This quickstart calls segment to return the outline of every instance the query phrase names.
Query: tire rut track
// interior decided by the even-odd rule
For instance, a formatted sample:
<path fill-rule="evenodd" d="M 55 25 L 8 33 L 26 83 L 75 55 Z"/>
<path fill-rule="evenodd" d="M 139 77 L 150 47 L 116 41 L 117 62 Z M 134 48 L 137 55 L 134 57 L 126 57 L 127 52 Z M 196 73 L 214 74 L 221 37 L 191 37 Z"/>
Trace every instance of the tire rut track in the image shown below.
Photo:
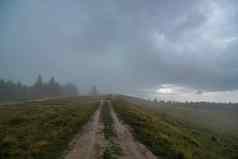
<path fill-rule="evenodd" d="M 102 106 L 104 104 L 102 100 L 101 99 L 100 105 L 98 109 L 95 113 L 91 120 L 83 127 L 81 132 L 77 135 L 70 145 L 71 149 L 66 156 L 65 159 L 98 159 L 100 155 L 101 156 L 102 156 L 104 140 L 103 134 L 102 129 L 103 131 L 103 124 L 100 120 L 100 118 Z"/>
<path fill-rule="evenodd" d="M 112 107 L 112 105 L 110 101 L 107 101 L 110 108 L 110 112 L 114 121 L 114 130 L 116 135 L 115 142 L 119 144 L 122 150 L 123 155 L 119 158 L 122 159 L 157 159 L 157 157 L 153 155 L 151 151 L 149 151 L 146 147 L 135 140 L 132 134 L 127 126 L 122 124 L 119 120 L 117 116 Z"/>
<path fill-rule="evenodd" d="M 104 125 L 103 120 L 103 115 L 102 110 L 104 106 L 108 107 L 107 112 L 111 117 L 113 126 L 112 127 L 113 134 L 111 143 L 114 144 L 115 147 L 118 146 L 121 152 L 118 154 L 112 154 L 112 157 L 108 159 L 116 159 L 114 158 L 123 159 L 157 159 L 146 147 L 135 140 L 132 134 L 127 126 L 121 123 L 113 109 L 112 105 L 110 100 L 104 100 L 106 101 L 101 100 L 98 110 L 95 113 L 90 121 L 84 126 L 80 132 L 70 144 L 70 150 L 64 158 L 65 159 L 97 159 L 108 158 L 108 157 L 105 157 L 105 153 L 108 147 L 108 139 L 105 138 L 104 129 Z M 114 153 L 116 152 L 111 152 Z"/>

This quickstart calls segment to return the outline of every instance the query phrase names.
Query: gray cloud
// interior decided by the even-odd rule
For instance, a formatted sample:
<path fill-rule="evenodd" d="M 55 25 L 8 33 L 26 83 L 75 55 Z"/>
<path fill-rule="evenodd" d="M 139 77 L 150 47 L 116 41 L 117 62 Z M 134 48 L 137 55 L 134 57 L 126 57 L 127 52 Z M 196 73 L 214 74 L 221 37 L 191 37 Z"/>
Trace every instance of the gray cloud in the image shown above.
<path fill-rule="evenodd" d="M 207 91 L 230 90 L 238 89 L 237 49 L 238 43 L 238 14 L 237 1 L 199 0 L 192 1 L 188 0 L 174 1 L 151 0 L 127 1 L 128 0 L 114 1 L 104 0 L 100 1 L 86 0 L 33 1 L 29 0 L 19 1 L 11 1 L 2 0 L 0 6 L 0 77 L 28 82 L 32 82 L 37 74 L 41 73 L 48 78 L 51 74 L 61 81 L 71 81 L 76 83 L 83 89 L 95 84 L 107 91 L 119 90 L 128 93 L 139 92 L 146 89 L 158 88 L 162 84 L 167 83 L 194 88 L 200 91 Z"/>

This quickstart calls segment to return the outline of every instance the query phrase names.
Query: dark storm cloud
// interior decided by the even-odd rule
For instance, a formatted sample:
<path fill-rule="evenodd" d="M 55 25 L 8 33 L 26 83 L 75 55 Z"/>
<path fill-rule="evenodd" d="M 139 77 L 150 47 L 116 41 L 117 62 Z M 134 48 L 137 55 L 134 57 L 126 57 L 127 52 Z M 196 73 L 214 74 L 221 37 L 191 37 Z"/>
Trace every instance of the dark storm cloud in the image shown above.
<path fill-rule="evenodd" d="M 38 73 L 42 73 L 46 77 L 53 75 L 62 81 L 71 81 L 76 83 L 83 89 L 95 84 L 107 91 L 118 91 L 131 93 L 146 89 L 157 88 L 164 83 L 186 86 L 200 90 L 227 90 L 238 89 L 237 48 L 238 44 L 237 1 L 232 1 L 184 0 L 178 1 L 170 0 L 166 1 L 158 0 L 144 1 L 146 0 L 133 1 L 123 0 L 117 1 L 101 0 L 103 1 L 85 0 L 33 1 L 29 0 L 17 1 L 5 1 L 0 1 L 0 77 L 28 82 L 33 80 Z"/>

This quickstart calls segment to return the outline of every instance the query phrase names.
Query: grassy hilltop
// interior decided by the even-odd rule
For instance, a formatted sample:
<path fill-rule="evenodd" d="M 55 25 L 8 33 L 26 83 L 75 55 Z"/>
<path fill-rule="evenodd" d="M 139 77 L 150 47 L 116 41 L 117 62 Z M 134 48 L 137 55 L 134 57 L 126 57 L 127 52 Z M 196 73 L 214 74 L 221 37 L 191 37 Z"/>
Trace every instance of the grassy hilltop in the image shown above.
<path fill-rule="evenodd" d="M 135 137 L 149 148 L 154 154 L 170 159 L 203 159 L 207 158 L 212 159 L 234 159 L 238 157 L 238 137 L 232 133 L 228 133 L 228 130 L 226 133 L 217 131 L 211 127 L 207 127 L 208 124 L 199 123 L 199 121 L 195 121 L 191 118 L 187 118 L 186 115 L 181 112 L 174 110 L 171 112 L 167 110 L 156 107 L 151 107 L 148 103 L 146 106 L 146 103 L 140 104 L 131 101 L 124 97 L 125 98 L 115 98 L 113 101 L 114 108 L 124 122 L 130 125 L 133 129 Z M 236 130 L 238 129 L 236 125 Z"/>

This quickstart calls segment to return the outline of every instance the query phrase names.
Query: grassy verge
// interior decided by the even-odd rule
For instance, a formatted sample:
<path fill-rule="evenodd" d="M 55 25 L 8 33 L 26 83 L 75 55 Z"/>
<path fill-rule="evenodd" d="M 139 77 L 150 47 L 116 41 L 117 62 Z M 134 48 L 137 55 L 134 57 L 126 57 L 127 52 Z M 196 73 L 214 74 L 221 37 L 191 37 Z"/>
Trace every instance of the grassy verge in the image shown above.
<path fill-rule="evenodd" d="M 102 118 L 104 125 L 104 136 L 107 142 L 103 155 L 103 159 L 117 159 L 120 154 L 121 151 L 120 146 L 113 142 L 114 131 L 113 133 L 113 120 L 111 116 L 110 110 L 108 104 L 109 103 L 104 103 L 102 110 Z"/>
<path fill-rule="evenodd" d="M 39 102 L 28 102 L 24 104 L 8 106 L 0 106 L 0 159 L 50 159 L 59 158 L 62 154 L 63 151 L 67 148 L 68 144 L 76 133 L 77 133 L 80 127 L 87 122 L 91 115 L 95 112 L 97 105 L 96 103 L 86 104 L 81 103 L 77 98 L 73 99 L 60 99 L 50 100 Z"/>
<path fill-rule="evenodd" d="M 128 124 L 133 128 L 135 137 L 141 142 L 147 146 L 155 155 L 163 157 L 169 159 L 210 159 L 234 159 L 238 157 L 238 142 L 237 138 L 232 137 L 228 136 L 220 136 L 216 133 L 196 127 L 194 127 L 183 122 L 167 116 L 161 114 L 145 107 L 132 104 L 124 100 L 120 99 L 114 99 L 113 104 L 115 110 L 118 114 L 120 119 L 121 119 Z"/>

